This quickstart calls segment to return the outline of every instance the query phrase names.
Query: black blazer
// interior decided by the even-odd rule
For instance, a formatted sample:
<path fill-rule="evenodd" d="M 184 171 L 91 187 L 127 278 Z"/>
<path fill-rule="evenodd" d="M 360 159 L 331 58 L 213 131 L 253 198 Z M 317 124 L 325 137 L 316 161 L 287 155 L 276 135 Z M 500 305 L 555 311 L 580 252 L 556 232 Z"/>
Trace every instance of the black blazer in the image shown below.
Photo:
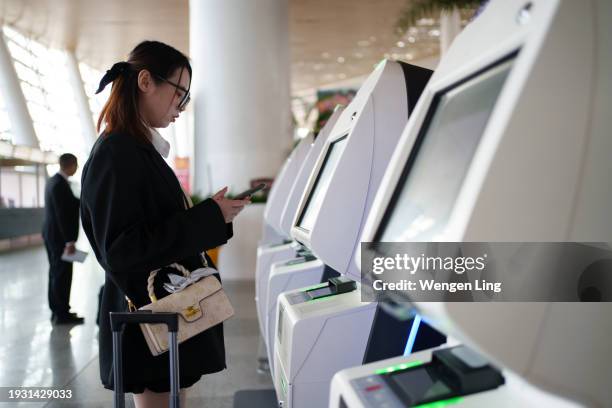
<path fill-rule="evenodd" d="M 203 266 L 200 252 L 224 244 L 232 235 L 232 225 L 226 223 L 219 207 L 211 198 L 185 211 L 185 197 L 174 173 L 150 143 L 142 142 L 129 135 L 113 133 L 100 137 L 93 148 L 82 174 L 81 210 L 83 227 L 99 262 L 107 274 L 100 309 L 100 327 L 99 336 L 101 381 L 106 388 L 113 389 L 112 370 L 112 340 L 109 317 L 109 311 L 127 311 L 126 295 L 139 307 L 149 303 L 146 287 L 150 271 L 178 262 L 190 270 Z M 158 392 L 169 391 L 167 354 L 156 357 L 152 356 L 138 327 L 127 327 L 124 333 L 124 375 L 126 392 L 141 392 L 145 387 Z M 180 344 L 181 387 L 185 387 L 194 383 L 204 374 L 225 369 L 225 355 L 222 324 Z M 156 279 L 155 286 L 158 299 L 168 294 L 161 289 L 165 276 L 163 269 Z"/>
<path fill-rule="evenodd" d="M 79 199 L 74 196 L 71 190 L 68 182 L 61 174 L 57 173 L 47 181 L 45 189 L 45 213 L 42 234 L 48 245 L 53 248 L 63 249 L 67 242 L 76 241 L 79 229 Z"/>

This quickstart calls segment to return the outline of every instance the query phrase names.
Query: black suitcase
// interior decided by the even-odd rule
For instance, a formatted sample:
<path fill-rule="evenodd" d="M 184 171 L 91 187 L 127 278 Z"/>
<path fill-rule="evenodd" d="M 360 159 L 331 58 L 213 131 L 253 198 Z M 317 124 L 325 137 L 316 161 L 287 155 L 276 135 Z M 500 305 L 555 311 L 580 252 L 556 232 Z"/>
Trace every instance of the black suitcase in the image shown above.
<path fill-rule="evenodd" d="M 170 379 L 170 408 L 179 408 L 180 404 L 179 397 L 179 368 L 177 335 L 178 331 L 178 313 L 152 313 L 149 311 L 138 311 L 128 313 L 110 312 L 110 316 L 113 342 L 114 408 L 125 408 L 125 401 L 123 388 L 122 365 L 122 345 L 121 332 L 126 324 L 155 323 L 165 324 L 168 326 L 169 338 Z"/>

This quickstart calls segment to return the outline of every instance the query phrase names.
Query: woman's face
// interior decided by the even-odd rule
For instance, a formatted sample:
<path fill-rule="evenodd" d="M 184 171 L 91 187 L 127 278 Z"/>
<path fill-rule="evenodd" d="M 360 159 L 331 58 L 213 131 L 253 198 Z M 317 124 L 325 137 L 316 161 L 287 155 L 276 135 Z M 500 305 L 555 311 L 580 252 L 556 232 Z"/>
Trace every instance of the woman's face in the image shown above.
<path fill-rule="evenodd" d="M 182 67 L 175 70 L 172 75 L 165 79 L 153 78 L 151 72 L 144 70 L 139 72 L 138 83 L 140 91 L 140 99 L 139 103 L 141 116 L 150 127 L 159 128 L 165 128 L 178 117 L 181 111 L 179 105 L 185 95 L 185 90 L 189 89 L 190 81 L 190 76 L 188 70 Z M 174 85 L 173 84 L 179 85 L 180 88 Z"/>

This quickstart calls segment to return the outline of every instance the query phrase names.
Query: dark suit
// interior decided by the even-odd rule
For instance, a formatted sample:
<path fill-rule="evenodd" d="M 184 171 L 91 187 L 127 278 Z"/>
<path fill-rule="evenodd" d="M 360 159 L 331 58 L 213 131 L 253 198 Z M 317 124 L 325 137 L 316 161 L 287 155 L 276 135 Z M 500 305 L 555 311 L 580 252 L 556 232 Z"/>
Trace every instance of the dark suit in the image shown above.
<path fill-rule="evenodd" d="M 185 198 L 174 173 L 150 143 L 140 142 L 130 135 L 113 133 L 98 139 L 83 170 L 82 182 L 81 209 L 83 228 L 99 262 L 107 273 L 100 308 L 99 352 L 101 381 L 106 388 L 113 389 L 112 364 L 112 340 L 109 317 L 110 311 L 127 311 L 126 295 L 139 307 L 149 303 L 146 287 L 150 271 L 178 262 L 190 270 L 203 266 L 200 252 L 224 244 L 232 235 L 231 224 L 226 224 L 220 209 L 213 200 L 209 199 L 185 211 Z M 127 326 L 124 332 L 123 348 L 124 391 L 129 392 L 142 392 L 145 388 L 158 392 L 169 391 L 168 364 L 167 353 L 157 357 L 152 356 L 138 326 Z M 225 354 L 222 323 L 196 336 L 182 343 L 179 348 L 181 387 L 189 387 L 203 375 L 225 369 Z M 167 275 L 163 269 L 155 280 L 156 296 L 160 298 L 166 295 L 161 287 Z"/>
<path fill-rule="evenodd" d="M 70 308 L 69 304 L 72 276 L 72 263 L 62 261 L 61 257 L 66 243 L 77 241 L 79 226 L 79 199 L 74 196 L 67 181 L 61 174 L 57 173 L 47 181 L 45 189 L 45 216 L 42 233 L 47 251 L 50 266 L 49 271 L 48 299 L 50 309 L 56 316 L 63 317 L 67 316 Z"/>

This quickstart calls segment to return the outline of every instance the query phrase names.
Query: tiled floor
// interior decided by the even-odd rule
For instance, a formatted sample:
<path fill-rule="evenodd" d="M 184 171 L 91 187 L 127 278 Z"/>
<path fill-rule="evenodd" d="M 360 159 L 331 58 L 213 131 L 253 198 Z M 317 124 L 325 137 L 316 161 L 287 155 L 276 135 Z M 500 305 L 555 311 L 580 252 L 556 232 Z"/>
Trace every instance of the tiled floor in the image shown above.
<path fill-rule="evenodd" d="M 72 310 L 86 318 L 86 324 L 79 326 L 52 326 L 49 321 L 50 313 L 46 302 L 48 265 L 44 249 L 40 247 L 0 255 L 0 387 L 35 386 L 56 387 L 72 389 L 74 395 L 70 402 L 58 400 L 46 403 L 0 403 L 0 407 L 22 406 L 35 408 L 42 407 L 112 407 L 112 392 L 106 390 L 100 385 L 98 369 L 97 330 L 95 319 L 98 291 L 103 281 L 103 272 L 91 255 L 84 264 L 76 264 L 74 268 L 71 301 Z M 250 281 L 236 282 L 225 281 L 224 286 L 236 310 L 236 315 L 225 324 L 225 333 L 228 369 L 223 372 L 205 377 L 190 389 L 188 407 L 232 407 L 234 392 L 241 389 L 273 388 L 269 376 L 256 373 L 256 356 L 259 337 L 254 300 L 254 283 Z M 129 397 L 127 406 L 133 406 Z"/>

